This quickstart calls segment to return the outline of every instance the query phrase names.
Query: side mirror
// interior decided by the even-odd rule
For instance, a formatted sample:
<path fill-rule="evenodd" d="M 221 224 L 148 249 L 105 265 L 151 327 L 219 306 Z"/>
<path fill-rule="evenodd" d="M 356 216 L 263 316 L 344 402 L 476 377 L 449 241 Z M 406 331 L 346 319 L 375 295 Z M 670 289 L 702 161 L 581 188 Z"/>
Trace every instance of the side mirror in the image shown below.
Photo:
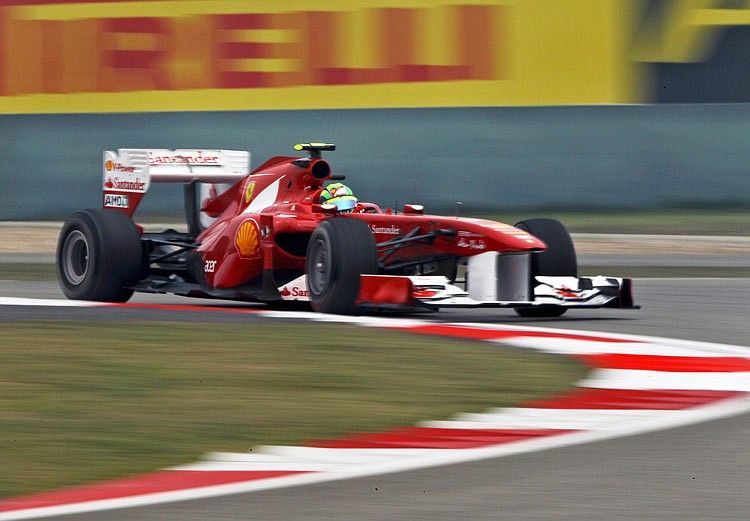
<path fill-rule="evenodd" d="M 336 215 L 338 212 L 338 208 L 333 204 L 313 204 L 312 209 L 313 213 L 322 213 L 326 215 Z"/>
<path fill-rule="evenodd" d="M 409 215 L 424 215 L 424 205 L 406 204 L 404 206 L 404 214 Z"/>

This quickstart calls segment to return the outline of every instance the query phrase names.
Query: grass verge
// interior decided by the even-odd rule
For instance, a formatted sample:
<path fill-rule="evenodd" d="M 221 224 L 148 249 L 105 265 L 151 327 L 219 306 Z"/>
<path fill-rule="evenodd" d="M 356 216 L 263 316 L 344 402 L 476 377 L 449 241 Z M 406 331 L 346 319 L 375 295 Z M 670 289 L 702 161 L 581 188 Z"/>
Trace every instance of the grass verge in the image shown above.
<path fill-rule="evenodd" d="M 3 324 L 0 334 L 0 408 L 3 412 L 3 427 L 0 431 L 0 498 L 128 475 L 193 461 L 206 451 L 245 451 L 257 444 L 298 444 L 307 440 L 335 438 L 354 431 L 376 431 L 387 427 L 409 425 L 423 419 L 443 419 L 458 411 L 476 411 L 515 404 L 560 392 L 585 375 L 585 368 L 569 358 L 508 349 L 477 342 L 452 340 L 350 326 L 317 324 L 216 324 L 33 321 Z"/>

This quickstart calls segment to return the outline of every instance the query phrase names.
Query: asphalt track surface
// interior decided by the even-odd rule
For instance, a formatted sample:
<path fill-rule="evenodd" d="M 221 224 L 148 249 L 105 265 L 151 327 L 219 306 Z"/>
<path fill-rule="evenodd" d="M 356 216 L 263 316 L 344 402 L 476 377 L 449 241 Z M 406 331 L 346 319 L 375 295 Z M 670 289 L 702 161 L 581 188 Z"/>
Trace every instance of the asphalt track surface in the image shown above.
<path fill-rule="evenodd" d="M 640 435 L 482 461 L 341 481 L 130 509 L 64 516 L 58 519 L 93 520 L 235 520 L 313 520 L 346 519 L 369 520 L 544 519 L 567 520 L 598 519 L 661 520 L 750 519 L 750 451 L 746 448 L 750 435 L 750 414 Z M 460 310 L 419 316 L 434 321 L 499 323 L 667 337 L 750 346 L 750 279 L 645 279 L 635 281 L 636 302 L 644 307 L 639 311 L 579 310 L 554 320 L 524 320 L 505 310 Z M 0 321 L 27 319 L 68 319 L 252 321 L 260 318 L 243 314 L 163 311 L 128 308 L 61 308 L 7 307 L 0 309 Z M 62 298 L 56 284 L 0 282 L 0 297 Z M 138 296 L 133 302 L 185 303 L 210 305 L 215 303 L 160 296 Z"/>

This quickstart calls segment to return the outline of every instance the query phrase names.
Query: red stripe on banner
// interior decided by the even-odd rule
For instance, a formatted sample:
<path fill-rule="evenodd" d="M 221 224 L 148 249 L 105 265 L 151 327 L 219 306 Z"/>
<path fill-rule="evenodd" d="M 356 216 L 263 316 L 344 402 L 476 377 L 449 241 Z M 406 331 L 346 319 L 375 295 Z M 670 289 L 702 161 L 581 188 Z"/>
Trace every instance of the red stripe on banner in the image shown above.
<path fill-rule="evenodd" d="M 390 328 L 423 334 L 455 337 L 462 338 L 484 340 L 499 340 L 509 338 L 553 338 L 594 342 L 615 343 L 633 343 L 636 341 L 612 338 L 574 334 L 525 331 L 501 330 L 485 329 L 459 326 L 434 324 L 436 325 L 426 325 L 403 328 Z"/>
<path fill-rule="evenodd" d="M 396 429 L 379 433 L 358 433 L 346 438 L 335 440 L 324 440 L 312 442 L 308 446 L 324 448 L 409 448 L 442 449 L 467 449 L 514 442 L 548 436 L 563 434 L 576 431 L 557 429 L 454 429 L 419 427 L 409 427 Z"/>
<path fill-rule="evenodd" d="M 680 410 L 698 406 L 725 399 L 746 395 L 747 393 L 736 391 L 682 390 L 639 390 L 580 388 L 554 398 L 526 403 L 521 407 L 540 408 L 577 409 L 640 409 L 663 410 Z"/>
<path fill-rule="evenodd" d="M 167 470 L 144 475 L 126 478 L 90 485 L 86 485 L 63 490 L 17 497 L 9 500 L 0 500 L 0 512 L 5 512 L 24 509 L 41 508 L 91 501 L 115 499 L 154 493 L 165 492 L 280 477 L 289 475 L 307 473 L 303 471 L 195 471 Z"/>
<path fill-rule="evenodd" d="M 397 66 L 398 74 L 398 81 L 409 82 L 448 81 L 470 79 L 470 70 L 469 66 L 460 65 L 452 66 L 432 65 L 410 64 Z"/>
<path fill-rule="evenodd" d="M 395 82 L 399 81 L 396 69 L 384 68 L 361 68 L 329 67 L 319 67 L 314 69 L 316 77 L 316 83 L 323 85 L 351 85 Z"/>
<path fill-rule="evenodd" d="M 750 359 L 735 357 L 694 357 L 626 354 L 615 353 L 608 354 L 574 355 L 593 367 L 602 368 L 645 370 L 675 372 L 739 372 L 750 371 Z"/>
<path fill-rule="evenodd" d="M 448 81 L 468 79 L 470 69 L 466 66 L 446 66 L 414 65 L 401 65 L 389 68 L 357 68 L 335 67 L 323 67 L 315 69 L 318 81 L 322 85 L 348 85 L 395 82 L 415 82 Z"/>
<path fill-rule="evenodd" d="M 167 29 L 165 22 L 159 18 L 149 17 L 130 17 L 128 18 L 114 18 L 104 19 L 103 27 L 105 31 L 112 33 L 158 34 L 166 33 Z"/>
<path fill-rule="evenodd" d="M 274 86 L 275 73 L 267 72 L 250 71 L 234 72 L 225 72 L 220 72 L 221 84 L 221 88 L 231 89 L 254 88 L 269 88 Z"/>
<path fill-rule="evenodd" d="M 107 66 L 116 68 L 129 69 L 138 68 L 143 69 L 147 69 L 153 66 L 162 54 L 161 51 L 127 50 L 118 50 L 114 51 L 102 51 L 103 61 Z"/>

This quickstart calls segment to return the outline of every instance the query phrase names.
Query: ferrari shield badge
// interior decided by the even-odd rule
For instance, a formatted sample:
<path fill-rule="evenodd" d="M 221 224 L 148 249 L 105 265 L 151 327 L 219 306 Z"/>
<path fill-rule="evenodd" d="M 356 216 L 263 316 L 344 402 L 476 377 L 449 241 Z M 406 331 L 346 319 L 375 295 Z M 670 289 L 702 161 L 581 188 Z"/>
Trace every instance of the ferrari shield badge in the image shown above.
<path fill-rule="evenodd" d="M 255 181 L 251 180 L 246 185 L 244 198 L 245 204 L 249 203 L 253 196 L 255 185 Z"/>

